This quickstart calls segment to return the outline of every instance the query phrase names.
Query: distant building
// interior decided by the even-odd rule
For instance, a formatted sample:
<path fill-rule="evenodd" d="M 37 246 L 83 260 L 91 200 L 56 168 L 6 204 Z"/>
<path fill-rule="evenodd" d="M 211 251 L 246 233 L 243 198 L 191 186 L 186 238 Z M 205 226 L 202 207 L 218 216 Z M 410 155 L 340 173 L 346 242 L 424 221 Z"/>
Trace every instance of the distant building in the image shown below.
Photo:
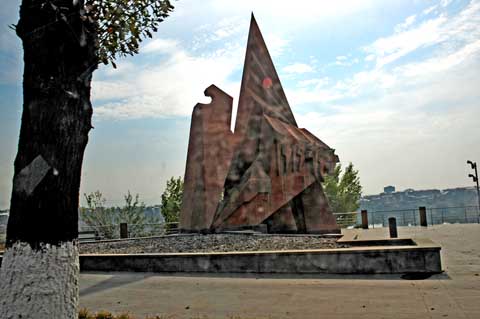
<path fill-rule="evenodd" d="M 478 204 L 476 190 L 474 187 L 463 187 L 440 190 L 436 189 L 421 190 L 407 189 L 403 191 L 395 191 L 394 186 L 386 186 L 383 193 L 372 195 L 364 195 L 360 200 L 360 210 L 377 211 L 412 209 L 418 209 L 418 207 L 423 206 L 430 208 L 463 207 L 466 206 L 476 207 Z"/>
<path fill-rule="evenodd" d="M 395 187 L 390 185 L 391 186 L 388 186 L 384 187 L 384 193 L 391 193 L 395 192 Z"/>

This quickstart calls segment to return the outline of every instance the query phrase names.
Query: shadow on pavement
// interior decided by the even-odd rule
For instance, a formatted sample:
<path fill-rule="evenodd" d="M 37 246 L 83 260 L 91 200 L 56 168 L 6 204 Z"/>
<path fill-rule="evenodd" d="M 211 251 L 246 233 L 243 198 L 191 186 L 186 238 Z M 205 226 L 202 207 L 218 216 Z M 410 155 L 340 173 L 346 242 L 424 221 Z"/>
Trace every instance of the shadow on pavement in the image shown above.
<path fill-rule="evenodd" d="M 243 273 L 154 273 L 143 273 L 121 272 L 94 272 L 86 271 L 81 274 L 99 274 L 103 275 L 112 274 L 113 277 L 99 283 L 80 292 L 81 295 L 91 293 L 145 279 L 146 278 L 155 276 L 160 277 L 186 277 L 209 278 L 234 278 L 257 279 L 276 279 L 280 280 L 285 279 L 298 279 L 333 280 L 331 279 L 340 280 L 452 280 L 446 272 L 434 274 L 435 273 L 419 273 L 397 274 L 361 274 L 356 275 L 330 274 L 265 274 Z"/>
<path fill-rule="evenodd" d="M 82 272 L 82 274 L 91 274 L 112 275 L 108 278 L 91 286 L 80 290 L 80 297 L 82 297 L 95 293 L 114 288 L 130 284 L 136 282 L 141 281 L 147 278 L 156 275 L 152 273 L 138 273 L 118 272 L 114 273 L 108 272 Z"/>

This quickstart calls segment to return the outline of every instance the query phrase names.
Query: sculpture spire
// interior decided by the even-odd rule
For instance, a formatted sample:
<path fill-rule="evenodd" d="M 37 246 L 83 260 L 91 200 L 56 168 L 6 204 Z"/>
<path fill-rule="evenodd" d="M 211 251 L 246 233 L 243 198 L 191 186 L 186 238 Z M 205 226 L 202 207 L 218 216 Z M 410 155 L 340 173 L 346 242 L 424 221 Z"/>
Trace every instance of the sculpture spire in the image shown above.
<path fill-rule="evenodd" d="M 284 92 L 279 78 L 264 40 L 254 16 L 252 12 L 246 52 L 240 94 L 237 116 L 235 127 L 235 134 L 244 135 L 250 118 L 255 108 L 260 107 L 264 110 L 262 113 L 297 127 L 297 124 L 291 110 Z"/>

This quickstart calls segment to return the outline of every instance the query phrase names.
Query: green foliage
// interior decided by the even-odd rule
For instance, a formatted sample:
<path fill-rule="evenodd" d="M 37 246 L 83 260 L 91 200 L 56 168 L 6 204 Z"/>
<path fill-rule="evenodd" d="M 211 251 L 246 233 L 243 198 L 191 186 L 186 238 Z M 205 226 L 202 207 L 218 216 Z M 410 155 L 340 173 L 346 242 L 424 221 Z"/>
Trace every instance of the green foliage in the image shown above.
<path fill-rule="evenodd" d="M 356 211 L 359 207 L 359 202 L 361 195 L 362 189 L 358 175 L 358 171 L 353 168 L 353 164 L 351 163 L 346 167 L 342 177 L 342 168 L 340 164 L 336 166 L 332 175 L 324 177 L 323 187 L 331 208 L 334 213 L 347 213 Z M 337 223 L 338 223 L 344 226 L 348 225 L 352 225 L 356 223 L 356 214 L 351 215 L 343 215 L 337 216 Z"/>
<path fill-rule="evenodd" d="M 342 168 L 339 163 L 335 168 L 333 174 L 325 176 L 324 177 L 323 187 L 331 208 L 334 213 L 348 213 L 356 211 L 359 207 L 359 202 L 361 195 L 362 189 L 358 175 L 358 171 L 353 168 L 353 164 L 349 163 L 341 177 Z M 337 215 L 337 223 L 342 227 L 348 226 L 356 224 L 356 214 L 345 214 L 343 215 Z"/>
<path fill-rule="evenodd" d="M 124 196 L 125 204 L 123 207 L 105 207 L 106 201 L 99 190 L 90 194 L 84 194 L 87 204 L 87 208 L 81 208 L 80 214 L 83 221 L 89 226 L 96 230 L 103 238 L 108 239 L 118 238 L 119 223 L 128 223 L 129 233 L 129 237 L 137 237 L 146 236 L 156 232 L 158 227 L 159 219 L 154 217 L 148 217 L 144 215 L 145 208 L 145 204 L 139 201 L 139 197 L 138 193 L 134 198 L 129 192 Z"/>
<path fill-rule="evenodd" d="M 165 19 L 174 8 L 170 0 L 86 0 L 84 17 L 97 24 L 98 44 L 98 55 L 99 61 L 105 64 L 111 63 L 113 67 L 117 67 L 114 62 L 117 56 L 133 55 L 138 53 L 139 49 L 139 43 L 146 37 L 152 37 L 152 32 L 157 32 L 159 23 Z"/>
<path fill-rule="evenodd" d="M 83 194 L 87 202 L 87 208 L 81 208 L 80 213 L 81 219 L 89 226 L 95 229 L 103 238 L 107 239 L 111 239 L 115 238 L 115 229 L 113 226 L 115 222 L 115 210 L 113 207 L 107 208 L 105 205 L 106 201 L 103 197 L 102 193 L 98 190 L 94 192 L 89 194 Z"/>
<path fill-rule="evenodd" d="M 178 222 L 181 207 L 183 192 L 183 181 L 181 177 L 176 178 L 172 177 L 167 181 L 167 185 L 165 190 L 161 196 L 161 212 L 164 218 L 166 223 Z"/>

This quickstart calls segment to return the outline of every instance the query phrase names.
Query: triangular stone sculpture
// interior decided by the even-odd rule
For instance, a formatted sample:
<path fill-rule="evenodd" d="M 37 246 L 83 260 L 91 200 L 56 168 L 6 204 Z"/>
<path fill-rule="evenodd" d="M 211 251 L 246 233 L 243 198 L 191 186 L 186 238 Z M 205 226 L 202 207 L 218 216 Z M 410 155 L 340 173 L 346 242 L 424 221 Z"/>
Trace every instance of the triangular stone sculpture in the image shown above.
<path fill-rule="evenodd" d="M 338 233 L 339 229 L 323 192 L 321 184 L 323 174 L 332 173 L 338 159 L 333 150 L 307 130 L 298 128 L 270 56 L 255 19 L 252 14 L 234 134 L 230 130 L 232 107 L 232 98 L 212 84 L 204 93 L 212 98 L 211 104 L 197 104 L 193 110 L 187 161 L 182 208 L 180 218 L 180 230 L 187 232 L 214 232 L 258 227 L 263 224 L 268 231 L 274 233 Z"/>

